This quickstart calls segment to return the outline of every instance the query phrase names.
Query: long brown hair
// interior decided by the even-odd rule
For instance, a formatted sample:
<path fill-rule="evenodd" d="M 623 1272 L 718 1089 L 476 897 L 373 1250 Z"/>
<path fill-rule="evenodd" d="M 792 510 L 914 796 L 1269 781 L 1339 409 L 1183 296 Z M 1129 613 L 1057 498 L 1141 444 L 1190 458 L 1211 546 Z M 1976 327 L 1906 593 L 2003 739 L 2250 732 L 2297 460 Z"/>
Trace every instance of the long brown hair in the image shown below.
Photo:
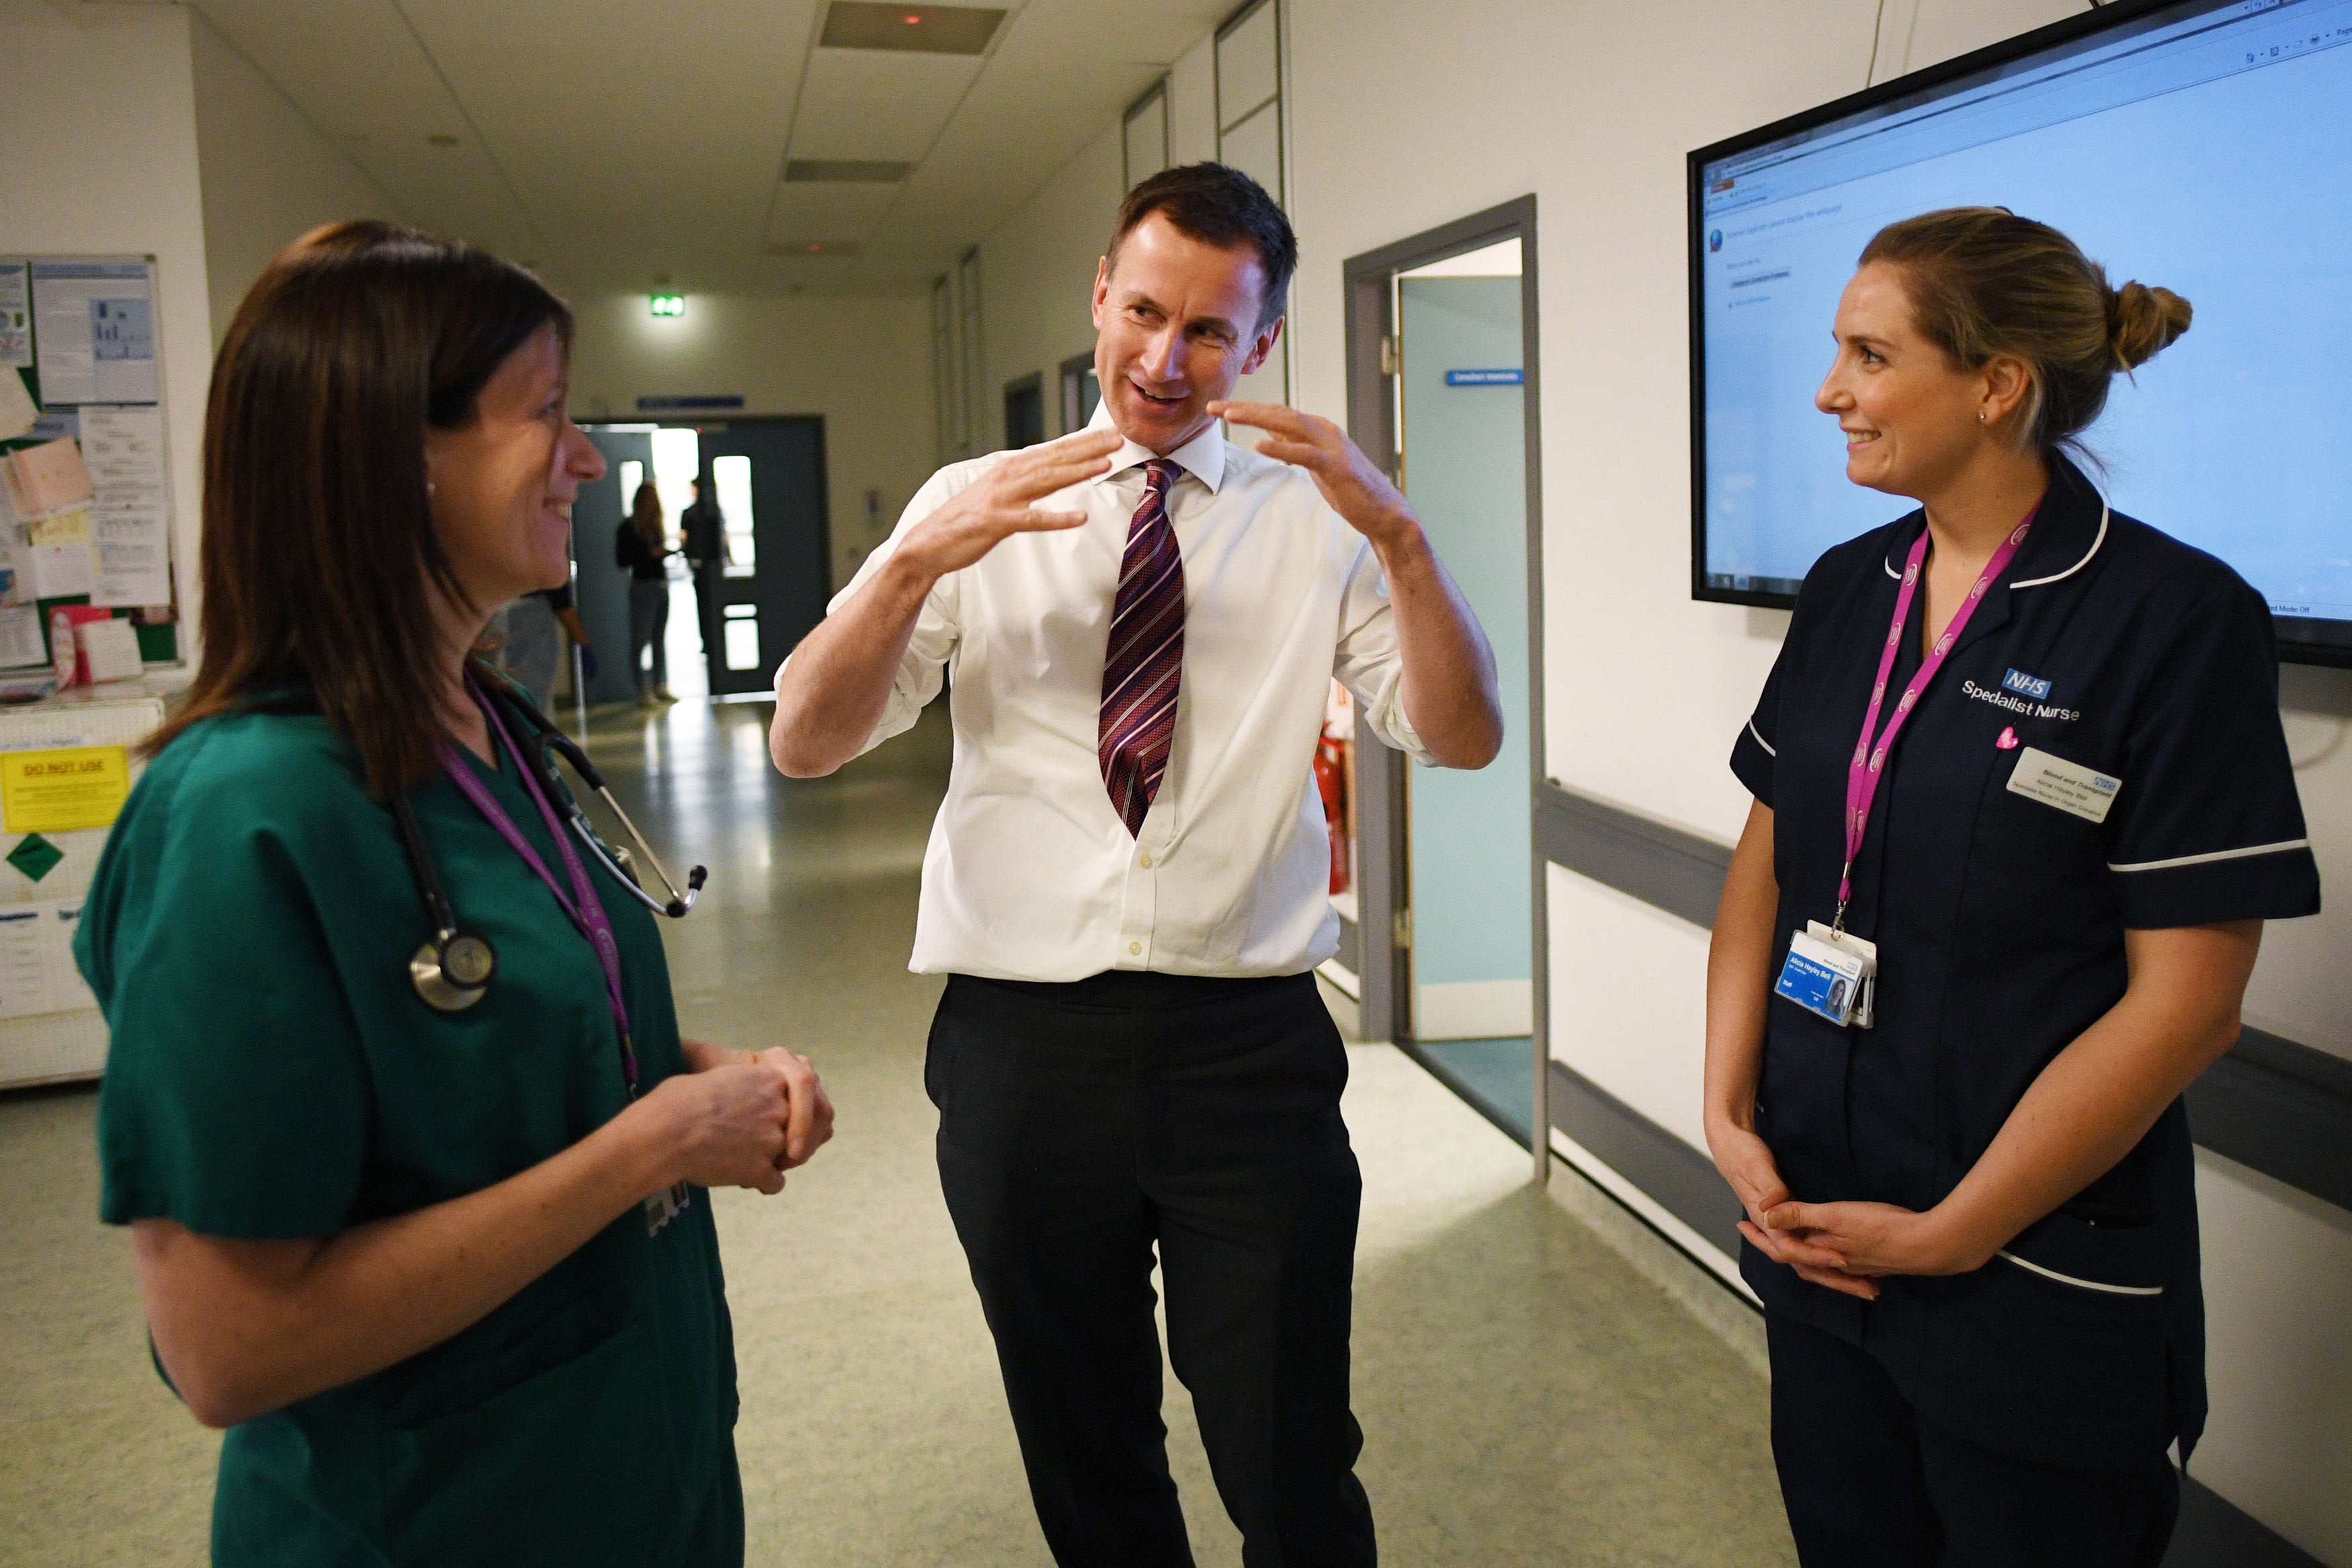
<path fill-rule="evenodd" d="M 278 692 L 300 693 L 358 752 L 371 790 L 384 797 L 429 777 L 450 737 L 442 711 L 436 597 L 472 608 L 433 528 L 423 456 L 427 429 L 459 429 L 475 419 L 478 396 L 500 363 L 551 322 L 569 347 L 573 321 L 568 308 L 529 272 L 467 244 L 376 221 L 328 225 L 297 239 L 273 260 L 245 298 L 214 360 L 204 443 L 202 658 L 185 706 L 147 745 L 155 752 L 196 723 Z"/>
<path fill-rule="evenodd" d="M 628 522 L 642 542 L 656 553 L 661 553 L 664 541 L 664 517 L 658 492 L 653 481 L 648 479 L 640 483 L 634 497 Z"/>
<path fill-rule="evenodd" d="M 2105 271 L 2059 230 L 1998 207 L 1963 207 L 1935 211 L 1886 226 L 1867 244 L 1858 265 L 1885 262 L 1903 270 L 1916 326 L 1958 369 L 1973 371 L 1999 354 L 2012 355 L 2029 367 L 2032 382 L 2020 426 L 2021 441 L 2048 457 L 2065 448 L 2081 452 L 2079 437 L 2102 413 L 2115 372 L 2133 371 L 2187 331 L 2193 315 L 2189 301 L 2169 290 L 2132 282 L 2111 288 Z"/>

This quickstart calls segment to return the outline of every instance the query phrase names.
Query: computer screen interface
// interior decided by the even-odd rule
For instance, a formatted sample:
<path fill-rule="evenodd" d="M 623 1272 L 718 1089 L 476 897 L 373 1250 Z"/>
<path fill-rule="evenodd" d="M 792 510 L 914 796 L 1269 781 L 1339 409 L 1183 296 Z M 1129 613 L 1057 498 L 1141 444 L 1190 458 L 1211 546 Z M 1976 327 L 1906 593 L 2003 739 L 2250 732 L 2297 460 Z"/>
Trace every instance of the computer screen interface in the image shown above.
<path fill-rule="evenodd" d="M 1841 433 L 1812 400 L 1832 361 L 1835 305 L 1864 245 L 1886 223 L 1939 207 L 1997 204 L 2070 235 L 2112 277 L 2173 288 L 2194 306 L 2190 332 L 2115 388 L 2086 443 L 2114 507 L 2229 561 L 2272 604 L 2287 657 L 2352 661 L 2352 0 L 2210 0 L 2150 8 L 2022 52 L 1815 123 L 1801 120 L 1692 155 L 1696 512 L 1694 591 L 1701 598 L 1785 604 L 1824 549 L 1906 513 L 1914 504 L 1849 483 Z"/>

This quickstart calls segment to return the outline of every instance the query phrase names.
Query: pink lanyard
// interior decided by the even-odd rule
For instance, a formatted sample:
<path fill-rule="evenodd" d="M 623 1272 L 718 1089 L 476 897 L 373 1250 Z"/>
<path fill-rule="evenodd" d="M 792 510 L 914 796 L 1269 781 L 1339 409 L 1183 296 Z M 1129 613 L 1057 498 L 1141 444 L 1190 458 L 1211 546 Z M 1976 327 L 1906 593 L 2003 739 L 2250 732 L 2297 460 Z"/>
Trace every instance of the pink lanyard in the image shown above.
<path fill-rule="evenodd" d="M 2012 560 L 2038 513 L 2039 503 L 1998 549 L 1939 638 L 1901 695 L 1895 712 L 1874 747 L 1872 742 L 1931 538 L 1925 526 L 1910 551 L 1862 732 L 1849 767 L 1844 822 L 1844 857 L 1832 929 L 1842 934 L 1851 894 L 1851 873 L 1861 848 L 1885 762 L 1922 694 L 1934 678 L 1991 586 Z"/>
<path fill-rule="evenodd" d="M 443 767 L 459 789 L 542 881 L 569 918 L 595 950 L 604 977 L 620 1046 L 625 1082 L 631 1099 L 637 1093 L 638 1077 L 624 991 L 616 936 L 585 869 L 532 768 L 529 767 L 493 706 L 477 690 L 475 695 L 498 739 L 513 758 L 524 787 L 535 802 L 565 863 L 572 892 L 568 895 L 524 835 L 482 782 L 452 750 L 443 753 Z"/>

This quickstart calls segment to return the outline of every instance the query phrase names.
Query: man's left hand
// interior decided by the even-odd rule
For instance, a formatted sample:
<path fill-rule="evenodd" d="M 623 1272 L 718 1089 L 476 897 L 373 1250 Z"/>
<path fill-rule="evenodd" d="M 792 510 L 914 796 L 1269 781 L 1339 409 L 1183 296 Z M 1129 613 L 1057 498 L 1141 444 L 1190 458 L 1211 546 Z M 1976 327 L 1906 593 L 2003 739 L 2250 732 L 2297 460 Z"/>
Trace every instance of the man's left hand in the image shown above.
<path fill-rule="evenodd" d="M 1334 511 L 1379 547 L 1402 542 L 1419 531 L 1419 521 L 1405 497 L 1339 425 L 1331 421 L 1275 403 L 1218 401 L 1208 404 L 1209 414 L 1267 433 L 1255 449 L 1267 456 L 1305 468 Z"/>

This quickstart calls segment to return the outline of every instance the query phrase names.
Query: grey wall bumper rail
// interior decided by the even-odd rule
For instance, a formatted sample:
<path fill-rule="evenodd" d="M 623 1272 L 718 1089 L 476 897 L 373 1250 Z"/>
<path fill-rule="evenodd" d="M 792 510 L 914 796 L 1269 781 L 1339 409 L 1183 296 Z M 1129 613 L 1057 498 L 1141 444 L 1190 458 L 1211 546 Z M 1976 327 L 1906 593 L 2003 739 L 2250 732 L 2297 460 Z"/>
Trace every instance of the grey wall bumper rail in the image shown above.
<path fill-rule="evenodd" d="M 2352 1062 L 2250 1027 L 2231 1051 L 2193 1083 L 2186 1097 L 2192 1134 L 2201 1146 L 2338 1207 L 2352 1210 Z M 1732 853 L 1728 846 L 1553 784 L 1538 786 L 1534 814 L 1536 845 L 1545 859 L 1699 925 L 1710 926 Z M 1594 1115 L 1596 1088 L 1579 1080 L 1565 1085 L 1556 1065 L 1554 1085 L 1580 1117 Z M 1704 1235 L 1714 1237 L 1719 1228 L 1678 1209 L 1669 1200 L 1670 1186 L 1652 1194 Z M 1576 1141 L 1594 1146 L 1574 1130 L 1562 1127 Z M 1660 1135 L 1688 1148 L 1671 1134 L 1653 1128 Z"/>

